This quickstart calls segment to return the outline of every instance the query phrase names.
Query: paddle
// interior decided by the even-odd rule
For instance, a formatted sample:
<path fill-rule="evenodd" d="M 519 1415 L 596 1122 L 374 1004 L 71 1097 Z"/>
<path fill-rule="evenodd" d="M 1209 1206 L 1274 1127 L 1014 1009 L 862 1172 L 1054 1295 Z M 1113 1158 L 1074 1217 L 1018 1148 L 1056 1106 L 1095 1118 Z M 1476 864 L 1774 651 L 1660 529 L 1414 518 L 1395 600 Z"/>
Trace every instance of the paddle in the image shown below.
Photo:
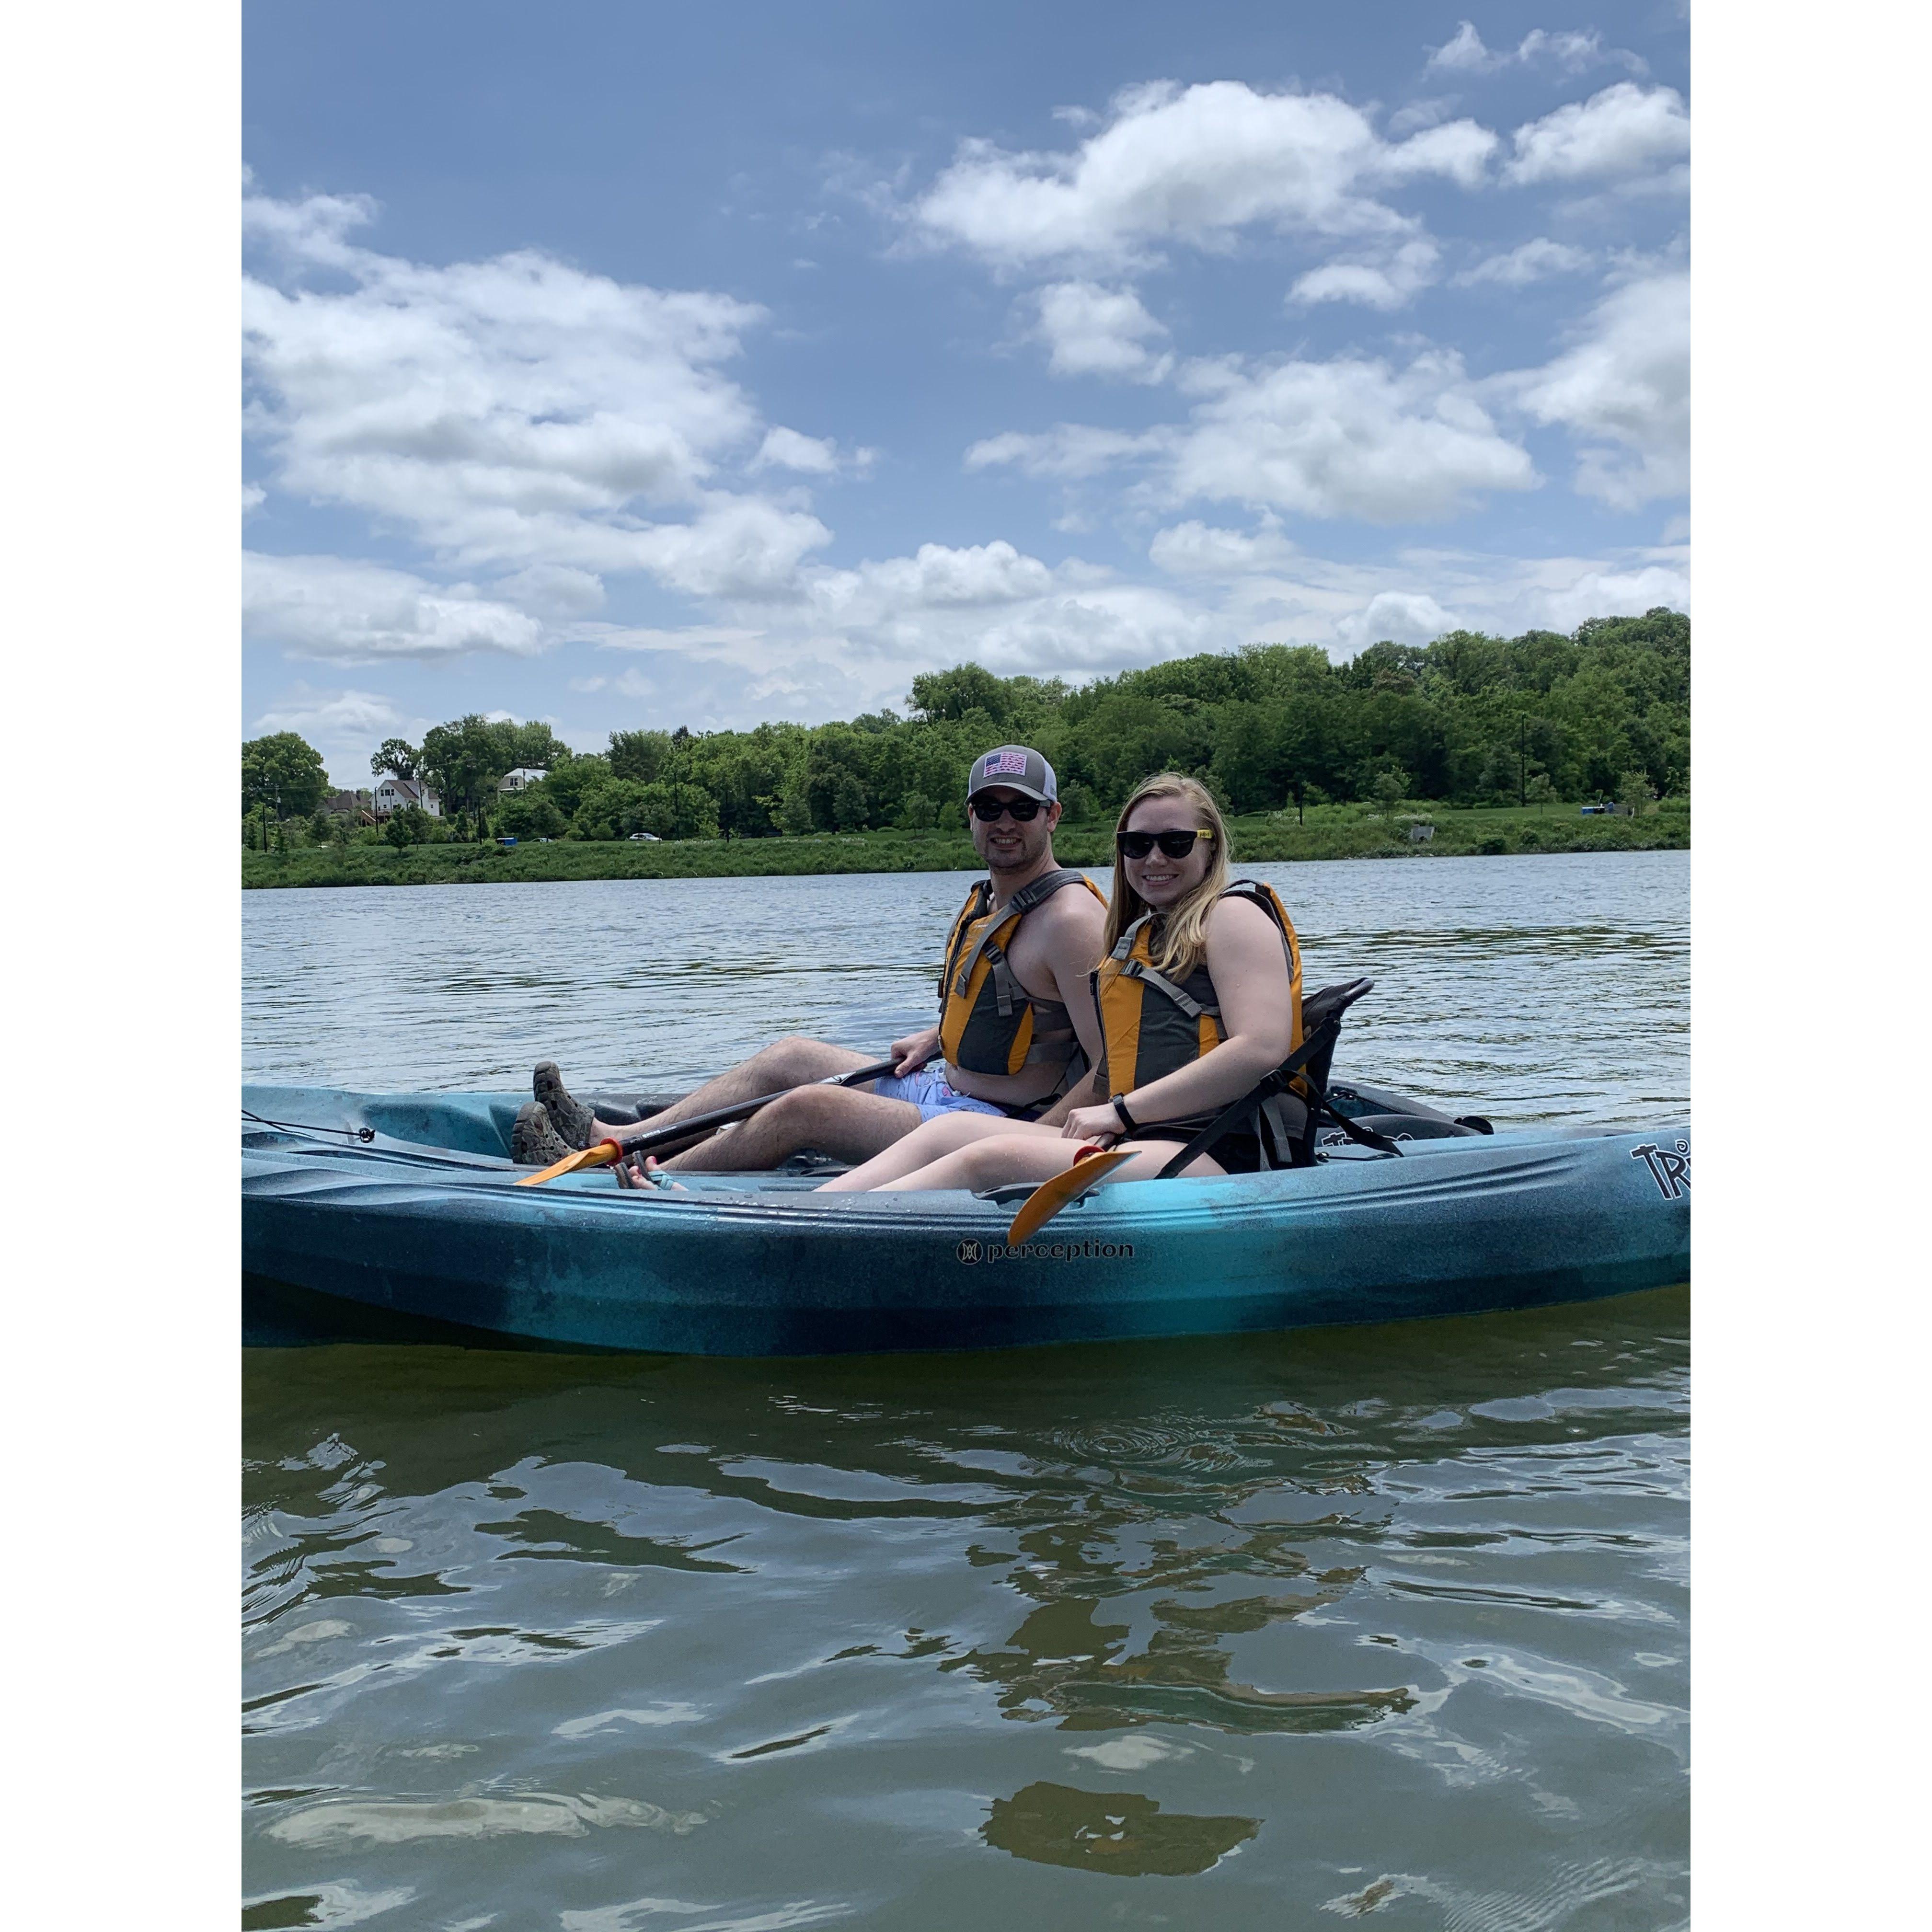
<path fill-rule="evenodd" d="M 897 1063 L 889 1058 L 841 1075 L 768 1094 L 656 1127 L 646 1126 L 636 1134 L 603 1139 L 515 1182 L 518 1186 L 531 1186 L 577 1171 L 609 1166 L 631 1154 L 651 1151 L 659 1147 L 703 1135 L 712 1129 L 744 1119 L 784 1094 L 812 1084 L 850 1087 L 894 1073 Z"/>
<path fill-rule="evenodd" d="M 1037 1230 L 1064 1208 L 1097 1185 L 1112 1168 L 1136 1157 L 1136 1150 L 1118 1148 L 1105 1150 L 1085 1147 L 1076 1156 L 1074 1165 L 1041 1184 L 1023 1202 L 1009 1227 L 1006 1238 L 1009 1247 L 1024 1244 Z"/>

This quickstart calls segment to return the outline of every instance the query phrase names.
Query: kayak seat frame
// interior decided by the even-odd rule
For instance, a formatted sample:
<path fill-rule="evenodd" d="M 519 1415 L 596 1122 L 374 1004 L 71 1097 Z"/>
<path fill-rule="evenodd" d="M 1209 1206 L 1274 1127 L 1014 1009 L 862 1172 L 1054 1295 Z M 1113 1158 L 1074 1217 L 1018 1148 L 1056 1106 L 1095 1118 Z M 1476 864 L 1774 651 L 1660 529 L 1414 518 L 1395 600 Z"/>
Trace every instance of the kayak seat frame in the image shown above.
<path fill-rule="evenodd" d="M 1317 1164 L 1316 1138 L 1324 1121 L 1340 1129 L 1348 1139 L 1387 1155 L 1399 1157 L 1402 1150 L 1394 1140 L 1342 1115 L 1329 1104 L 1328 1093 L 1330 1069 L 1343 1018 L 1348 1009 L 1373 988 L 1372 979 L 1361 978 L 1322 989 L 1302 1000 L 1303 1044 L 1281 1064 L 1207 1124 L 1163 1166 L 1158 1178 L 1173 1178 L 1227 1135 L 1252 1121 L 1265 1163 L 1276 1167 L 1312 1167 Z M 1299 1101 L 1304 1117 L 1299 1126 L 1290 1129 L 1283 1118 L 1288 1110 L 1269 1103 L 1289 1096 Z"/>

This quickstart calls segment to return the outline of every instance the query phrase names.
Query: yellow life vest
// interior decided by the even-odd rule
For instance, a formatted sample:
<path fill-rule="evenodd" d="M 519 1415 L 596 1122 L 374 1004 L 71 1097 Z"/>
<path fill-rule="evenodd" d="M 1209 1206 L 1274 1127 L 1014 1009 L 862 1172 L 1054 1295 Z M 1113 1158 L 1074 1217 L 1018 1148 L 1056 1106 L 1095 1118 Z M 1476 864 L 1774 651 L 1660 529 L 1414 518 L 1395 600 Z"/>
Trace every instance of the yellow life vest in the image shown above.
<path fill-rule="evenodd" d="M 941 1047 L 947 1061 L 970 1072 L 1005 1076 L 1017 1074 L 1029 1064 L 1071 1063 L 1081 1051 L 1065 1005 L 1031 998 L 1013 976 L 1005 950 L 1023 917 L 1058 890 L 1078 882 L 1105 904 L 1105 896 L 1080 871 L 1063 868 L 1034 880 L 995 911 L 989 880 L 976 881 L 949 935 L 939 986 Z"/>
<path fill-rule="evenodd" d="M 1103 1066 L 1108 1095 L 1126 1095 L 1205 1055 L 1225 1039 L 1217 994 L 1204 962 L 1177 983 L 1154 968 L 1151 944 L 1158 915 L 1149 912 L 1130 926 L 1091 978 L 1105 1046 Z M 1247 898 L 1268 914 L 1280 929 L 1289 968 L 1292 1053 L 1302 1042 L 1300 1013 L 1302 972 L 1298 943 L 1286 910 L 1271 886 L 1245 879 L 1232 883 L 1220 896 Z"/>

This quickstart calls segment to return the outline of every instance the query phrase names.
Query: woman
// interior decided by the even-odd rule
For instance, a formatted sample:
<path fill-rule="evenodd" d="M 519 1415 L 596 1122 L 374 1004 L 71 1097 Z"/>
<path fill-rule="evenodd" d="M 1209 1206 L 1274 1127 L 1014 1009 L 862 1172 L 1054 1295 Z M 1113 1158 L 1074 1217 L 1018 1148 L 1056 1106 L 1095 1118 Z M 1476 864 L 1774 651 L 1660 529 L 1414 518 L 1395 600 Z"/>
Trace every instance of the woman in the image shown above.
<path fill-rule="evenodd" d="M 1200 1126 L 1280 1066 L 1300 1044 L 1300 961 L 1292 927 L 1271 889 L 1247 881 L 1231 885 L 1226 826 L 1210 794 L 1192 778 L 1164 772 L 1144 782 L 1118 820 L 1114 886 L 1106 928 L 1106 954 L 1093 979 L 1106 1047 L 1104 1058 L 1063 1104 L 1064 1120 L 1028 1123 L 959 1114 L 928 1121 L 880 1155 L 827 1184 L 822 1192 L 988 1188 L 1018 1180 L 1042 1180 L 1071 1166 L 1083 1147 L 1120 1145 L 1139 1156 L 1115 1169 L 1114 1179 L 1152 1178 Z M 1184 1171 L 1191 1176 L 1253 1171 L 1262 1162 L 1252 1127 L 1226 1136 Z"/>

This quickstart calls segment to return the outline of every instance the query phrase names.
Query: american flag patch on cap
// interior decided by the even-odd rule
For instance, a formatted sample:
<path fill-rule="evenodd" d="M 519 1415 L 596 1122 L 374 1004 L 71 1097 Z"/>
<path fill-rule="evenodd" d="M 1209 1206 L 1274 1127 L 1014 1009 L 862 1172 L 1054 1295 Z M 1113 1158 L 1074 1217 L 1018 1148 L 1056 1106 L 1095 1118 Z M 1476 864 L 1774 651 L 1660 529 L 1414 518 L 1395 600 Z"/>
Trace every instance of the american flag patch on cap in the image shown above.
<path fill-rule="evenodd" d="M 1026 770 L 1026 757 L 1024 751 L 1010 750 L 990 753 L 984 758 L 982 776 L 988 777 L 1001 774 L 1024 776 Z"/>

